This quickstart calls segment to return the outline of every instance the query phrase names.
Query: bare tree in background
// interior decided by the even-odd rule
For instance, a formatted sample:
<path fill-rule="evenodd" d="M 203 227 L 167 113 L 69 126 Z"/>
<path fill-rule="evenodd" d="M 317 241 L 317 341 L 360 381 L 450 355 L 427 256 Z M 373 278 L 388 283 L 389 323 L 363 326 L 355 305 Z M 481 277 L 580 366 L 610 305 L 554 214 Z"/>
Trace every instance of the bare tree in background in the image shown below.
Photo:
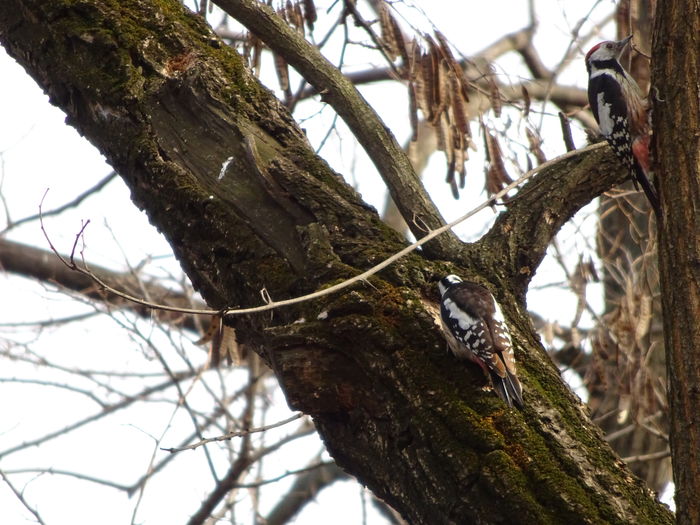
<path fill-rule="evenodd" d="M 217 317 L 156 310 L 158 337 L 143 327 L 151 310 L 112 293 L 113 288 L 154 303 L 204 310 L 182 278 L 176 287 L 135 269 L 123 274 L 88 265 L 106 287 L 68 268 L 48 252 L 0 238 L 0 261 L 7 270 L 64 286 L 127 331 L 146 359 L 158 362 L 158 372 L 131 370 L 120 376 L 77 367 L 66 370 L 25 343 L 6 347 L 5 358 L 66 374 L 64 382 L 42 385 L 69 390 L 98 404 L 95 414 L 0 453 L 4 459 L 135 405 L 159 402 L 164 392 L 169 405 L 188 414 L 192 430 L 174 449 L 196 445 L 215 485 L 189 523 L 234 516 L 240 491 L 249 491 L 253 512 L 259 515 L 259 491 L 272 481 L 260 478 L 261 463 L 312 431 L 311 418 L 334 460 L 386 503 L 375 502 L 389 520 L 416 523 L 482 522 L 669 523 L 674 519 L 624 467 L 562 381 L 538 341 L 523 302 L 529 283 L 559 229 L 582 207 L 626 178 L 607 148 L 595 148 L 550 165 L 514 193 L 490 230 L 475 243 L 463 243 L 448 232 L 346 291 L 262 313 Z M 558 72 L 545 69 L 533 44 L 535 16 L 523 31 L 499 39 L 477 56 L 462 59 L 440 34 L 416 39 L 385 4 L 371 1 L 365 15 L 354 2 L 344 2 L 334 31 L 355 25 L 385 59 L 386 70 L 343 76 L 300 36 L 312 37 L 317 14 L 309 1 L 287 6 L 276 14 L 257 2 L 238 0 L 215 2 L 256 36 L 246 38 L 224 26 L 218 30 L 248 58 L 251 70 L 235 50 L 223 44 L 201 20 L 172 3 L 123 2 L 118 10 L 97 2 L 11 2 L 0 8 L 0 41 L 68 115 L 69 121 L 105 155 L 131 190 L 133 200 L 164 234 L 194 287 L 214 310 L 260 304 L 261 289 L 268 301 L 300 296 L 352 278 L 406 245 L 313 150 L 287 110 L 316 92 L 342 118 L 376 165 L 404 222 L 391 223 L 419 237 L 445 224 L 400 147 L 351 84 L 399 78 L 408 87 L 415 151 L 439 148 L 445 154 L 447 178 L 455 193 L 461 190 L 466 150 L 475 143 L 489 153 L 486 181 L 490 195 L 509 184 L 514 137 L 489 124 L 507 106 L 527 115 L 534 101 L 550 101 L 588 127 L 584 91 L 557 85 Z M 479 371 L 453 365 L 435 322 L 435 278 L 451 271 L 488 284 L 503 306 L 514 333 L 527 404 L 522 412 L 505 410 L 495 397 L 482 392 Z M 636 465 L 645 454 L 666 455 L 666 423 L 631 390 L 615 395 L 645 372 L 651 343 L 623 355 L 631 379 L 610 386 L 611 363 L 621 367 L 620 314 L 602 318 L 594 353 L 561 351 L 554 356 L 588 378 L 592 405 L 601 423 L 616 421 L 610 432 L 654 435 L 662 446 L 608 436 L 611 445 Z M 316 458 L 311 464 L 279 477 L 297 476 L 296 482 L 263 523 L 285 523 L 325 485 L 347 476 L 333 463 Z M 628 317 L 650 323 L 652 298 L 635 296 L 640 276 L 611 256 L 604 259 L 607 281 L 614 275 L 628 302 L 615 301 Z M 491 62 L 506 52 L 520 53 L 534 80 L 518 86 L 504 85 L 493 73 Z M 148 472 L 128 486 L 105 479 L 87 479 L 134 495 L 181 456 L 175 451 L 150 462 Z M 272 51 L 284 103 L 271 96 L 251 73 L 267 47 Z M 266 415 L 278 381 L 291 408 L 302 412 L 274 422 Z M 571 288 L 585 301 L 586 263 L 569 272 Z M 665 412 L 665 386 L 645 377 L 642 387 Z M 525 133 L 532 165 L 544 162 L 534 126 Z M 669 472 L 654 466 L 654 475 L 637 470 L 657 490 Z M 572 350 L 582 347 L 575 325 L 560 335 Z M 210 328 L 210 356 L 190 344 Z M 219 449 L 201 442 L 213 434 L 229 437 Z M 305 79 L 297 89 L 291 84 L 290 65 Z M 686 503 L 681 522 L 692 523 L 694 509 Z M 26 469 L 3 472 L 8 485 Z M 648 258 L 648 241 L 632 262 Z M 649 328 L 624 326 L 624 330 L 647 335 Z M 606 243 L 619 234 L 604 225 Z M 571 57 L 587 40 L 579 34 Z M 73 259 L 81 266 L 79 237 Z M 227 357 L 241 366 L 226 366 Z"/>

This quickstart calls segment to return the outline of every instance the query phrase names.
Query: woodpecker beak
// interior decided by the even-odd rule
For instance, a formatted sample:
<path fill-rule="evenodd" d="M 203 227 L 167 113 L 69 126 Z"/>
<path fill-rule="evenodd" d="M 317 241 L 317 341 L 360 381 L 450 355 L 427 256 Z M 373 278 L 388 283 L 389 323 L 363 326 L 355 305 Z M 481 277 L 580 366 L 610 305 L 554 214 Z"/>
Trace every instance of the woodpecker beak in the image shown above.
<path fill-rule="evenodd" d="M 629 43 L 633 37 L 633 35 L 632 34 L 627 37 L 615 43 L 620 53 L 622 53 Z"/>

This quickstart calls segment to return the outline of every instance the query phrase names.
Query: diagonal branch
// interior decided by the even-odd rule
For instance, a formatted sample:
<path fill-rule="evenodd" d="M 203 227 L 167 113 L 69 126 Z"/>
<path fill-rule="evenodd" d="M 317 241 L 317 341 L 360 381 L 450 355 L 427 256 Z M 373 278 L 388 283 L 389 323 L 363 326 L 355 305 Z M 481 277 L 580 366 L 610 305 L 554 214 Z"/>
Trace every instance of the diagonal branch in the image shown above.
<path fill-rule="evenodd" d="M 434 229 L 445 223 L 425 190 L 406 155 L 394 137 L 350 81 L 311 44 L 281 19 L 270 7 L 252 0 L 218 0 L 217 4 L 258 36 L 274 51 L 278 53 L 323 95 L 323 100 L 332 106 L 346 123 L 365 150 L 385 182 L 402 215 L 416 237 L 420 237 L 427 229 Z M 436 257 L 445 257 L 460 244 L 455 235 L 451 233 L 437 239 L 425 247 L 426 253 Z"/>
<path fill-rule="evenodd" d="M 351 478 L 334 463 L 322 465 L 318 468 L 300 474 L 285 495 L 280 498 L 275 506 L 268 514 L 264 522 L 268 525 L 283 525 L 290 522 L 306 504 L 314 500 L 319 492 L 324 488 L 341 479 L 347 479 Z"/>
<path fill-rule="evenodd" d="M 494 283 L 498 283 L 506 289 L 513 289 L 517 297 L 524 297 L 527 286 L 545 255 L 550 241 L 563 225 L 578 211 L 596 197 L 630 177 L 603 143 L 599 143 L 584 154 L 562 155 L 557 162 L 543 170 L 529 181 L 507 205 L 507 211 L 501 214 L 489 232 L 465 251 L 472 257 L 484 251 L 501 253 L 506 265 L 489 271 Z M 581 153 L 580 149 L 569 153 Z"/>
<path fill-rule="evenodd" d="M 65 265 L 53 252 L 5 239 L 0 239 L 0 267 L 6 271 L 45 282 L 57 284 L 62 287 L 82 294 L 97 301 L 106 302 L 118 307 L 127 307 L 142 318 L 151 318 L 155 314 L 160 322 L 180 325 L 189 330 L 200 331 L 193 317 L 157 309 L 156 310 L 128 301 L 98 285 L 89 274 L 78 272 Z M 135 274 L 118 272 L 96 265 L 90 265 L 90 272 L 112 288 L 134 295 L 142 295 L 145 286 L 153 302 L 177 308 L 189 308 L 204 309 L 206 305 L 196 302 L 192 298 L 151 281 L 145 281 Z"/>
<path fill-rule="evenodd" d="M 40 525 L 45 525 L 46 522 L 44 521 L 39 513 L 36 509 L 32 507 L 24 497 L 24 490 L 20 491 L 13 485 L 4 472 L 0 469 L 0 476 L 2 479 L 8 486 L 15 496 L 21 503 L 34 517 Z"/>
<path fill-rule="evenodd" d="M 42 213 L 44 217 L 59 215 L 68 209 L 76 207 L 87 198 L 103 189 L 107 184 L 117 177 L 117 173 L 112 171 L 92 187 L 83 192 L 70 201 L 54 209 Z M 12 222 L 6 226 L 4 230 L 0 231 L 0 235 L 23 224 L 40 219 L 40 214 L 38 213 Z"/>
<path fill-rule="evenodd" d="M 186 450 L 193 450 L 201 446 L 214 442 L 231 440 L 235 437 L 240 437 L 249 435 L 253 433 L 264 432 L 270 429 L 279 427 L 285 425 L 302 417 L 304 414 L 299 412 L 281 421 L 259 427 L 230 432 L 213 438 L 207 438 L 186 446 L 160 449 L 172 453 L 180 452 Z"/>

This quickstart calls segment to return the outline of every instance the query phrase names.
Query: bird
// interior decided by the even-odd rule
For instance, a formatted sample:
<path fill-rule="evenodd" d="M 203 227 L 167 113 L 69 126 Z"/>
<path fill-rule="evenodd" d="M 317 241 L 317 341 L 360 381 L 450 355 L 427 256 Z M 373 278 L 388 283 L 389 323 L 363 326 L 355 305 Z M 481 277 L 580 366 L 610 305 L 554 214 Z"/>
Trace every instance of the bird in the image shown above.
<path fill-rule="evenodd" d="M 464 281 L 456 275 L 450 274 L 439 280 L 438 285 L 441 296 L 440 308 L 442 329 L 452 354 L 459 359 L 466 359 L 478 364 L 489 378 L 497 395 L 510 407 L 523 407 L 522 386 L 517 375 L 511 336 L 499 306 L 492 294 L 482 285 L 468 281 Z"/>
<path fill-rule="evenodd" d="M 658 196 L 648 177 L 650 170 L 650 159 L 649 150 L 651 129 L 647 102 L 643 96 L 637 83 L 621 65 L 620 57 L 632 39 L 631 35 L 619 41 L 606 41 L 598 43 L 589 50 L 585 57 L 585 62 L 589 77 L 588 88 L 588 98 L 591 110 L 601 132 L 611 147 L 617 158 L 621 160 L 632 176 L 636 189 L 638 181 L 658 218 L 661 211 Z"/>

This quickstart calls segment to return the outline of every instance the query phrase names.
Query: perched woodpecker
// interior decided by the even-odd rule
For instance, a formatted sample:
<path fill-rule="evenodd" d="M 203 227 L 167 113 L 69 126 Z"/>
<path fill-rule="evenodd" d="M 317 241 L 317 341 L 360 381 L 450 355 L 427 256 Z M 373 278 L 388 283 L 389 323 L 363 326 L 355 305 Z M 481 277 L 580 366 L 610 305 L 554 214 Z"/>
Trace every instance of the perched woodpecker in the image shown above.
<path fill-rule="evenodd" d="M 647 176 L 649 172 L 649 155 L 650 125 L 647 104 L 637 83 L 625 70 L 620 63 L 619 59 L 632 37 L 632 35 L 618 42 L 608 41 L 598 43 L 589 50 L 585 58 L 586 67 L 589 75 L 588 96 L 590 107 L 603 135 L 616 155 L 628 169 L 632 175 L 636 187 L 638 181 L 657 215 L 660 216 L 659 199 Z"/>
<path fill-rule="evenodd" d="M 522 387 L 517 377 L 512 343 L 506 324 L 499 306 L 489 291 L 481 285 L 471 282 L 464 281 L 456 275 L 448 275 L 440 280 L 438 285 L 441 295 L 441 311 L 442 327 L 450 349 L 457 358 L 470 360 L 478 364 L 490 378 L 496 392 L 508 406 L 523 407 Z"/>

